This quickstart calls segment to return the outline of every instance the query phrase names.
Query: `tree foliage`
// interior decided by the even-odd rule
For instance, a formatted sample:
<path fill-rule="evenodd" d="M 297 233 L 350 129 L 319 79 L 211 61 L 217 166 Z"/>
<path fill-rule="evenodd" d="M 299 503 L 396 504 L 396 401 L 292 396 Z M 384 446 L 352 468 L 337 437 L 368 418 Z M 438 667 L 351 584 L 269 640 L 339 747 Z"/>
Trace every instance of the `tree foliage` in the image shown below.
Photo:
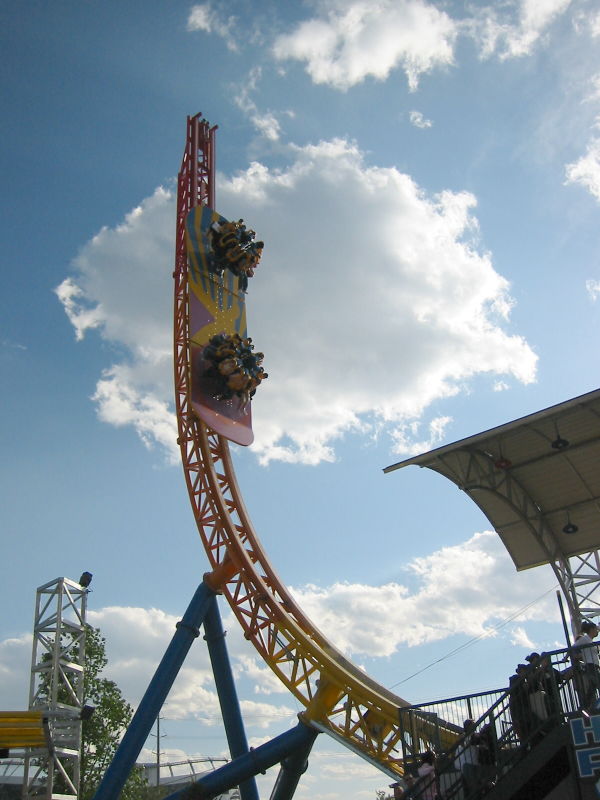
<path fill-rule="evenodd" d="M 133 715 L 133 709 L 126 701 L 116 683 L 101 675 L 108 662 L 105 651 L 105 640 L 99 629 L 88 626 L 86 633 L 84 683 L 84 704 L 95 707 L 93 715 L 82 723 L 81 779 L 80 800 L 89 800 L 94 794 L 112 758 L 122 736 Z M 134 768 L 121 794 L 121 800 L 135 800 L 142 795 L 147 783 L 141 772 Z"/>
<path fill-rule="evenodd" d="M 133 715 L 133 709 L 126 701 L 116 683 L 103 676 L 103 672 L 108 662 L 105 649 L 106 641 L 99 629 L 86 626 L 83 692 L 83 704 L 94 708 L 93 714 L 82 722 L 82 742 L 80 764 L 80 800 L 91 800 L 115 752 L 121 738 Z M 134 768 L 131 773 L 120 796 L 121 800 L 139 800 L 146 795 L 147 782 L 142 772 Z M 50 697 L 50 677 L 47 673 L 41 676 L 41 688 L 40 697 Z M 59 687 L 57 701 L 68 705 L 73 704 L 65 688 Z M 54 781 L 54 791 L 60 793 L 65 792 L 61 775 L 57 774 Z"/>

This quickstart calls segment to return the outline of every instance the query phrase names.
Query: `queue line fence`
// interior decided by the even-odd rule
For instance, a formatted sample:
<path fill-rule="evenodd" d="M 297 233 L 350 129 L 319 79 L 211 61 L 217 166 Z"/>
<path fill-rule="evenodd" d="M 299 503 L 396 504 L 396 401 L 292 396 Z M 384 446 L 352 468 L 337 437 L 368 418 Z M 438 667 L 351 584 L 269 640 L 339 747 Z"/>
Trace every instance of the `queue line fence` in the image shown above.
<path fill-rule="evenodd" d="M 447 800 L 474 800 L 482 797 L 487 789 L 493 787 L 555 728 L 565 723 L 566 719 L 582 710 L 596 710 L 600 685 L 600 672 L 595 665 L 586 663 L 584 648 L 571 648 L 545 653 L 544 659 L 534 662 L 518 676 L 513 676 L 508 687 L 405 707 L 399 710 L 405 775 L 414 783 L 405 796 L 417 800 L 437 795 Z M 422 760 L 423 752 L 433 741 L 436 754 L 435 776 L 418 777 L 417 769 Z M 459 732 L 453 746 L 445 751 L 437 746 L 450 728 Z M 418 736 L 426 721 L 428 744 Z M 473 721 L 465 731 L 464 723 L 468 720 Z"/>

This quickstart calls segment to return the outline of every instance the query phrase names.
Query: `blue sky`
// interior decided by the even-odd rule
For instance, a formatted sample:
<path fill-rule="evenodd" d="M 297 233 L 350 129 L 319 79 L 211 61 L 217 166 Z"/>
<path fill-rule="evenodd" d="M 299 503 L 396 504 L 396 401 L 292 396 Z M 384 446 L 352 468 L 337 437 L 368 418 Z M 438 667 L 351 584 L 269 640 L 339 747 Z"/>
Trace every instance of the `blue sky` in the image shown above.
<path fill-rule="evenodd" d="M 237 475 L 255 526 L 277 570 L 333 641 L 369 673 L 413 703 L 502 685 L 526 652 L 562 643 L 551 570 L 518 574 L 479 510 L 442 478 L 413 468 L 383 476 L 387 464 L 597 388 L 600 177 L 600 12 L 587 0 L 509 0 L 499 3 L 330 0 L 290 3 L 93 2 L 41 4 L 26 0 L 0 9 L 3 44 L 2 203 L 3 281 L 0 351 L 4 404 L 2 427 L 3 615 L 0 625 L 0 708 L 25 708 L 35 587 L 57 576 L 94 572 L 89 617 L 107 635 L 112 675 L 135 704 L 206 567 L 176 456 L 170 363 L 175 179 L 183 151 L 186 115 L 199 111 L 217 125 L 217 209 L 226 216 L 246 219 L 267 244 L 248 296 L 249 329 L 271 375 L 254 399 L 256 445 L 234 453 Z M 166 756 L 223 754 L 225 746 L 205 654 L 200 643 L 165 707 Z M 257 744 L 292 725 L 299 710 L 259 663 L 223 607 L 251 741 Z M 371 798 L 386 778 L 321 736 L 297 797 L 344 797 Z M 432 668 L 422 669 L 473 638 L 478 642 Z"/>

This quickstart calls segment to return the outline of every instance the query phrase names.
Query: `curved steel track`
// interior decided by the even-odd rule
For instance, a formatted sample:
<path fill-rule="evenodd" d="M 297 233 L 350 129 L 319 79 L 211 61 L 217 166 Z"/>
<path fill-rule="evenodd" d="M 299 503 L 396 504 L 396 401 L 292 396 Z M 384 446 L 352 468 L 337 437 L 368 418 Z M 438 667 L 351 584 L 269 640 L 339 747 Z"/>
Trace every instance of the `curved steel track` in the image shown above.
<path fill-rule="evenodd" d="M 214 166 L 214 128 L 196 117 L 188 119 L 188 142 L 179 178 L 175 280 L 174 339 L 176 403 L 178 424 L 178 436 L 187 487 L 198 529 L 212 569 L 205 578 L 211 587 L 226 597 L 247 638 L 281 681 L 305 708 L 300 716 L 308 724 L 328 732 L 390 774 L 402 774 L 401 728 L 398 709 L 409 704 L 371 679 L 336 650 L 306 616 L 276 574 L 254 530 L 237 483 L 227 440 L 213 432 L 194 415 L 190 400 L 187 259 L 184 230 L 185 216 L 196 205 L 205 203 L 214 208 L 212 173 Z M 418 731 L 411 731 L 411 738 L 429 744 L 428 727 L 424 720 Z M 194 125 L 201 125 L 200 133 L 194 133 Z"/>

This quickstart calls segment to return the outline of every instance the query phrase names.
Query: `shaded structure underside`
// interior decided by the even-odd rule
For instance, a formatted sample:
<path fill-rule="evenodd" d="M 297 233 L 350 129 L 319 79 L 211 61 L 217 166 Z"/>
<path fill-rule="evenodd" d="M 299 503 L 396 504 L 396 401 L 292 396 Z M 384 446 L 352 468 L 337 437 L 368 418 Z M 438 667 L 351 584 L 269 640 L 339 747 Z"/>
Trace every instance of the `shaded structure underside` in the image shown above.
<path fill-rule="evenodd" d="M 502 540 L 518 570 L 522 570 L 545 564 L 553 565 L 576 617 L 586 613 L 599 613 L 600 606 L 590 609 L 582 601 L 594 591 L 599 582 L 600 566 L 597 550 L 600 546 L 600 389 L 387 467 L 385 473 L 410 465 L 426 467 L 445 476 L 471 497 L 487 517 Z M 579 591 L 584 583 L 589 585 L 589 591 Z M 580 561 L 574 565 L 569 562 L 575 557 Z"/>

